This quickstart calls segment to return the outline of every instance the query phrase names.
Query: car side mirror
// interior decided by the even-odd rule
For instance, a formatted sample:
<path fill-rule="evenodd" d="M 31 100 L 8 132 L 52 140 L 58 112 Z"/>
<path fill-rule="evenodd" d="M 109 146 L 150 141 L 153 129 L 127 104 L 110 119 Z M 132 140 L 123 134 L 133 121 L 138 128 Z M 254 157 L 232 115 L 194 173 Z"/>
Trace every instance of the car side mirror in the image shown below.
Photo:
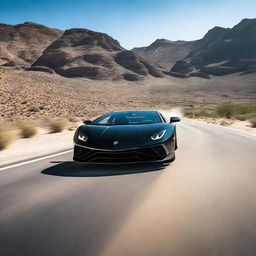
<path fill-rule="evenodd" d="M 91 124 L 93 122 L 90 120 L 86 120 L 82 122 L 85 124 Z"/>
<path fill-rule="evenodd" d="M 181 121 L 179 117 L 171 117 L 170 119 L 170 123 L 179 122 Z"/>

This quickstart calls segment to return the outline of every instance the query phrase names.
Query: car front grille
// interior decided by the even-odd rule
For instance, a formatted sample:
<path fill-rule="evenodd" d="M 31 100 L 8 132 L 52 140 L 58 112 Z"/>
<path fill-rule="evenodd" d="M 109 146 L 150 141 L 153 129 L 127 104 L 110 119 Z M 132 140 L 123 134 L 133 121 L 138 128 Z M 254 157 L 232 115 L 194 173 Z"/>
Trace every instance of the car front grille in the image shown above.
<path fill-rule="evenodd" d="M 141 162 L 152 161 L 163 160 L 167 155 L 165 150 L 163 146 L 159 145 L 143 148 L 134 149 L 130 150 L 114 151 L 109 151 L 96 149 L 92 149 L 81 147 L 75 145 L 74 150 L 74 160 L 78 161 L 89 162 L 115 163 L 128 162 Z"/>

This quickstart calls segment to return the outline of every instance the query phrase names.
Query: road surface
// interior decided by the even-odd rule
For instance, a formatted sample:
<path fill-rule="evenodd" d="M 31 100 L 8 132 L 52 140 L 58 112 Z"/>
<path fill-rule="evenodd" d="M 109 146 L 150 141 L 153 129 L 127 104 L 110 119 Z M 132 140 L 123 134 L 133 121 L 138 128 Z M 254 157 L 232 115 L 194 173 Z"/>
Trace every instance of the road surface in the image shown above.
<path fill-rule="evenodd" d="M 68 153 L 10 168 L 1 170 L 0 175 L 0 254 L 4 256 L 65 256 L 87 256 L 177 256 L 220 256 L 256 256 L 256 137 L 241 134 L 231 130 L 190 120 L 185 120 L 177 125 L 179 148 L 176 155 L 176 161 L 168 166 L 159 164 L 147 165 L 143 164 L 116 166 L 93 166 L 71 162 L 72 154 Z"/>

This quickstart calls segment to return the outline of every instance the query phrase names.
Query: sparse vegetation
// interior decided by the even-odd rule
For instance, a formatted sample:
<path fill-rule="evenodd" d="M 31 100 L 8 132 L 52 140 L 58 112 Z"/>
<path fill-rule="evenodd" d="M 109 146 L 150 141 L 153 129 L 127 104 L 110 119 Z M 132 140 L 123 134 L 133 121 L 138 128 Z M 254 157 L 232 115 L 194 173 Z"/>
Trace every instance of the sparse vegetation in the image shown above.
<path fill-rule="evenodd" d="M 23 121 L 19 121 L 15 123 L 7 123 L 2 121 L 1 123 L 0 121 L 0 151 L 7 148 L 12 142 L 20 138 L 30 138 L 34 136 L 38 133 L 38 127 L 35 123 L 31 122 Z M 67 128 L 70 128 L 69 124 L 71 123 L 66 119 L 64 118 L 55 118 L 50 120 L 46 123 L 47 127 L 51 133 L 57 133 L 62 131 Z M 72 130 L 75 129 L 75 125 L 74 127 L 73 125 Z"/>
<path fill-rule="evenodd" d="M 32 137 L 36 135 L 38 131 L 38 129 L 36 125 L 32 123 L 22 123 L 18 126 L 20 130 L 20 134 L 22 138 L 28 138 Z"/>
<path fill-rule="evenodd" d="M 79 121 L 79 118 L 75 117 L 71 116 L 73 117 L 69 117 L 68 120 L 70 122 L 74 123 Z"/>
<path fill-rule="evenodd" d="M 66 127 L 67 128 L 69 123 L 67 119 L 63 118 L 57 118 L 53 119 L 48 122 L 48 126 L 51 133 L 55 133 L 63 131 Z"/>
<path fill-rule="evenodd" d="M 253 118 L 256 118 L 256 112 L 252 112 L 244 114 L 239 114 L 235 116 L 235 118 L 241 121 L 245 121 Z"/>
<path fill-rule="evenodd" d="M 246 115 L 250 114 L 254 112 L 256 113 L 256 105 L 254 104 L 243 104 L 229 103 L 226 103 L 219 105 L 216 110 L 218 116 L 228 118 L 228 119 L 233 118 L 240 117 L 241 120 L 241 115 L 244 115 L 244 119 L 247 120 Z"/>
<path fill-rule="evenodd" d="M 245 115 L 237 115 L 236 118 L 237 119 L 240 121 L 246 121 L 247 119 Z"/>
<path fill-rule="evenodd" d="M 185 116 L 189 118 L 216 118 L 217 116 L 216 111 L 214 110 L 208 109 L 192 108 L 190 109 L 184 109 L 183 113 L 184 115 Z"/>
<path fill-rule="evenodd" d="M 234 104 L 232 103 L 226 103 L 221 105 L 220 105 L 217 107 L 216 111 L 218 115 L 218 116 L 223 117 L 230 119 L 234 113 Z"/>
<path fill-rule="evenodd" d="M 250 123 L 252 127 L 256 128 L 256 118 L 253 118 L 249 120 Z"/>
<path fill-rule="evenodd" d="M 218 105 L 215 109 L 211 109 L 195 108 L 186 109 L 183 111 L 184 115 L 185 116 L 191 118 L 219 118 L 236 119 L 241 121 L 245 121 L 247 120 L 256 118 L 256 104 L 245 104 L 227 103 L 223 103 L 225 104 Z"/>
<path fill-rule="evenodd" d="M 28 111 L 33 112 L 38 112 L 41 110 L 36 106 L 30 106 L 28 109 Z"/>
<path fill-rule="evenodd" d="M 11 129 L 11 127 L 5 124 L 0 124 L 0 151 L 6 148 L 11 144 L 15 137 L 15 135 L 13 131 L 13 129 Z"/>

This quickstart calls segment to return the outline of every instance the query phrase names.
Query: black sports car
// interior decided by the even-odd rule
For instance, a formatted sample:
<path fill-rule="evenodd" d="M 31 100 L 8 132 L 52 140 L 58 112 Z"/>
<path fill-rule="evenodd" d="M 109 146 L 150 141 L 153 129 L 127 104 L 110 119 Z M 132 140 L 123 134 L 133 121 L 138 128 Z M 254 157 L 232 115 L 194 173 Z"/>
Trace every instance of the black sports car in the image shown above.
<path fill-rule="evenodd" d="M 172 162 L 175 158 L 175 151 L 177 148 L 176 126 L 172 124 L 172 123 L 181 121 L 179 117 L 171 117 L 169 124 L 162 115 L 162 114 L 157 111 L 121 111 L 119 112 L 112 112 L 104 115 L 92 121 L 85 121 L 76 131 L 74 137 L 74 155 L 73 159 L 77 161 L 93 163 L 121 163 L 144 162 Z"/>

